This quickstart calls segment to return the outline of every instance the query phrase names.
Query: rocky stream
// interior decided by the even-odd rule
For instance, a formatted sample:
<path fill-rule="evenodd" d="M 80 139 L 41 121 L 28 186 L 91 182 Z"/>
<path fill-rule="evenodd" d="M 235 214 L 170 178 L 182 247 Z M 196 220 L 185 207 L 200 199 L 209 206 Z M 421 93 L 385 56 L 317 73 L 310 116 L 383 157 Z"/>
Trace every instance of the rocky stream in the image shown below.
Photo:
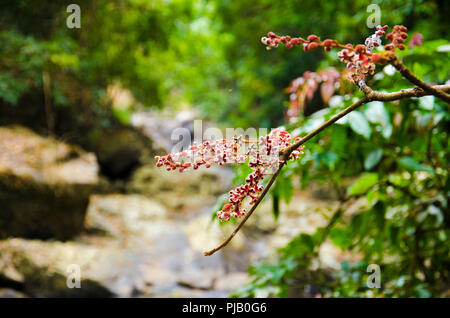
<path fill-rule="evenodd" d="M 276 222 L 272 216 L 270 199 L 266 200 L 228 247 L 212 256 L 206 257 L 201 253 L 220 243 L 233 228 L 233 223 L 220 227 L 218 219 L 212 219 L 213 208 L 219 196 L 231 190 L 233 173 L 230 167 L 203 169 L 194 172 L 176 173 L 156 168 L 151 160 L 141 165 L 126 179 L 113 182 L 102 176 L 96 155 L 60 140 L 41 136 L 26 128 L 18 126 L 0 127 L 0 255 L 0 297 L 226 297 L 233 291 L 249 282 L 247 271 L 249 264 L 276 250 L 301 232 L 312 233 L 316 227 L 324 225 L 338 203 L 320 191 L 296 192 L 290 205 L 282 204 L 280 217 Z M 156 118 L 149 113 L 135 118 L 136 126 L 164 150 L 169 144 L 171 126 L 185 125 L 188 120 Z M 321 248 L 322 265 L 338 269 L 341 254 L 331 243 L 327 242 Z M 78 268 L 81 280 L 80 288 L 69 288 L 67 282 L 71 280 L 74 266 Z"/>

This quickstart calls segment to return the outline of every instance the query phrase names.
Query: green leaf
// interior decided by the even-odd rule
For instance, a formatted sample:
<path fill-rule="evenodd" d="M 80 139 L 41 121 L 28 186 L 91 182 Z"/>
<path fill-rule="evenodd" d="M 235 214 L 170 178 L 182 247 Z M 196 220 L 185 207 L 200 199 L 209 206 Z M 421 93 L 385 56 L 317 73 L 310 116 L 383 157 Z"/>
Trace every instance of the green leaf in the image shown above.
<path fill-rule="evenodd" d="M 401 173 L 393 173 L 388 176 L 388 180 L 393 184 L 400 187 L 404 187 L 408 186 L 411 182 L 411 179 L 409 174 L 405 175 Z"/>
<path fill-rule="evenodd" d="M 371 134 L 371 129 L 365 117 L 361 113 L 357 111 L 354 111 L 348 114 L 348 121 L 352 130 L 368 139 L 370 138 Z"/>
<path fill-rule="evenodd" d="M 434 169 L 431 167 L 427 165 L 421 164 L 415 159 L 411 157 L 403 157 L 399 159 L 398 160 L 398 164 L 402 167 L 408 170 L 417 171 L 426 171 L 432 173 L 434 173 Z"/>
<path fill-rule="evenodd" d="M 385 139 L 389 139 L 392 134 L 393 129 L 388 111 L 387 111 L 383 102 L 375 101 L 370 103 L 366 104 L 364 114 L 368 121 L 374 124 L 379 124 L 381 127 L 381 133 Z"/>
<path fill-rule="evenodd" d="M 370 152 L 365 159 L 364 164 L 364 168 L 367 170 L 369 170 L 376 166 L 378 164 L 382 157 L 383 153 L 381 149 L 375 149 Z"/>
<path fill-rule="evenodd" d="M 212 209 L 211 217 L 211 221 L 214 221 L 217 217 L 217 211 L 219 211 L 228 200 L 229 195 L 227 194 L 229 193 L 223 193 L 225 194 L 221 194 L 217 200 L 213 208 Z"/>
<path fill-rule="evenodd" d="M 334 152 L 330 151 L 329 151 L 320 156 L 320 158 L 333 172 L 336 162 L 338 161 L 338 157 Z"/>
<path fill-rule="evenodd" d="M 393 127 L 391 123 L 388 123 L 387 125 L 382 128 L 382 134 L 385 139 L 389 139 L 392 134 L 393 130 Z"/>
<path fill-rule="evenodd" d="M 377 124 L 379 124 L 384 127 L 385 127 L 389 124 L 390 120 L 389 114 L 385 108 L 384 103 L 379 101 L 375 101 L 367 104 L 364 112 L 365 116 L 369 122 Z"/>
<path fill-rule="evenodd" d="M 274 219 L 277 220 L 279 216 L 280 211 L 279 202 L 279 196 L 278 191 L 272 191 L 272 195 L 273 211 Z"/>
<path fill-rule="evenodd" d="M 292 181 L 292 177 L 286 175 L 286 174 L 279 180 L 279 184 L 278 184 L 280 196 L 284 201 L 287 204 L 289 204 L 293 196 L 293 191 L 294 187 Z"/>
<path fill-rule="evenodd" d="M 352 237 L 349 231 L 345 229 L 341 228 L 332 228 L 330 231 L 329 236 L 332 242 L 337 246 L 344 250 L 348 248 L 351 245 L 352 241 Z"/>
<path fill-rule="evenodd" d="M 350 195 L 357 195 L 361 194 L 365 192 L 378 182 L 378 174 L 376 173 L 363 173 L 356 182 L 347 189 L 347 194 Z"/>
<path fill-rule="evenodd" d="M 286 271 L 286 269 L 281 267 L 282 268 L 277 268 L 273 271 L 271 279 L 274 284 L 278 283 L 280 280 L 284 275 Z"/>
<path fill-rule="evenodd" d="M 345 147 L 347 143 L 348 139 L 347 138 L 347 127 L 338 125 L 334 125 L 329 128 L 333 128 L 331 130 L 331 147 L 336 153 L 336 151 L 343 152 L 345 151 Z"/>
<path fill-rule="evenodd" d="M 400 228 L 396 226 L 392 225 L 388 227 L 388 236 L 391 243 L 393 245 L 397 247 L 398 243 L 399 231 Z"/>
<path fill-rule="evenodd" d="M 434 106 L 434 102 L 435 98 L 434 96 L 424 96 L 420 98 L 419 99 L 419 106 L 423 109 L 430 111 L 433 110 Z"/>

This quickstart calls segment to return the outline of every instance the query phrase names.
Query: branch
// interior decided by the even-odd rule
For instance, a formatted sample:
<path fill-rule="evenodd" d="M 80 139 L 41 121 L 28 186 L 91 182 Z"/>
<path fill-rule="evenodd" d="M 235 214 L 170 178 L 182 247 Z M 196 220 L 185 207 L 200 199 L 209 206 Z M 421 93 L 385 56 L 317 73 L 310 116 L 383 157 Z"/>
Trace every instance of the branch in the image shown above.
<path fill-rule="evenodd" d="M 450 103 L 450 95 L 446 93 L 440 89 L 425 82 L 416 77 L 399 59 L 395 58 L 390 62 L 408 81 L 421 88 L 425 91 L 449 103 Z"/>
<path fill-rule="evenodd" d="M 360 88 L 364 93 L 367 97 L 373 101 L 393 101 L 406 98 L 415 97 L 421 97 L 426 96 L 432 94 L 426 91 L 419 87 L 409 88 L 411 89 L 405 89 L 397 92 L 389 93 L 383 93 L 374 91 L 368 86 L 364 83 L 361 82 Z M 446 92 L 450 92 L 450 84 L 445 85 L 441 85 L 429 86 L 435 90 L 440 91 L 444 93 Z"/>
<path fill-rule="evenodd" d="M 312 131 L 300 140 L 280 152 L 280 164 L 277 171 L 272 176 L 265 188 L 257 200 L 243 219 L 230 235 L 219 245 L 213 249 L 202 253 L 208 257 L 224 247 L 229 243 L 242 227 L 258 206 L 268 192 L 271 187 L 289 158 L 290 154 L 296 149 L 334 123 L 349 113 L 361 106 L 371 101 L 390 101 L 413 97 L 418 97 L 430 95 L 430 93 L 418 87 L 407 89 L 392 93 L 384 93 L 376 92 L 363 83 L 360 86 L 365 95 L 364 97 L 334 116 L 317 128 Z M 450 91 L 450 85 L 441 85 L 439 86 L 431 86 L 435 90 L 440 90 L 444 92 Z"/>
<path fill-rule="evenodd" d="M 332 124 L 344 116 L 358 107 L 364 104 L 368 101 L 367 97 L 364 97 L 338 114 L 334 116 L 325 123 L 311 132 L 295 144 L 286 149 L 281 152 L 281 162 L 279 166 L 277 171 L 272 176 L 264 190 L 244 218 L 235 229 L 228 238 L 223 241 L 220 245 L 213 249 L 202 253 L 206 256 L 210 256 L 228 244 L 237 233 L 240 230 L 247 220 L 255 210 L 267 193 L 271 187 L 278 176 L 293 150 L 297 149 L 301 145 L 316 135 L 324 129 Z"/>

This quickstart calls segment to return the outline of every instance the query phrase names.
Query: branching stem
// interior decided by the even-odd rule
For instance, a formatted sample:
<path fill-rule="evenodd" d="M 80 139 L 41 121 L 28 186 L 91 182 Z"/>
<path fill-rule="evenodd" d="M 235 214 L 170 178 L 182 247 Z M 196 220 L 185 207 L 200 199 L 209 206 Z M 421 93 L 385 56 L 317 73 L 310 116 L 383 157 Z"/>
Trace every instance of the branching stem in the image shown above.
<path fill-rule="evenodd" d="M 450 90 L 450 85 L 437 85 L 433 86 L 426 84 L 430 87 L 426 89 L 420 86 L 391 93 L 383 93 L 374 91 L 364 83 L 361 83 L 361 90 L 364 92 L 365 96 L 356 102 L 334 116 L 320 126 L 309 133 L 297 142 L 288 147 L 280 152 L 280 164 L 277 170 L 272 176 L 265 188 L 255 203 L 254 203 L 249 211 L 238 225 L 233 231 L 222 243 L 212 250 L 206 251 L 203 254 L 208 257 L 227 245 L 243 226 L 248 219 L 253 213 L 268 192 L 283 168 L 289 158 L 290 154 L 296 149 L 328 127 L 352 111 L 365 104 L 372 101 L 391 101 L 414 97 L 420 97 L 428 95 L 434 95 L 433 92 L 440 92 L 446 95 Z"/>

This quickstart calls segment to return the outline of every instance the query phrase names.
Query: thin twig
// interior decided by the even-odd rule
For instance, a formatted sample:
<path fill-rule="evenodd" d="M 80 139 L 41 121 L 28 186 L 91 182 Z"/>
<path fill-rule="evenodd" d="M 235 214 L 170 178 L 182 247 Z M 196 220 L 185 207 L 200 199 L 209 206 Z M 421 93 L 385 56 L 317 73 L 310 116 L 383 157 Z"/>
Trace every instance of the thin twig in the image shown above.
<path fill-rule="evenodd" d="M 391 93 L 383 93 L 374 91 L 369 87 L 362 82 L 361 89 L 365 94 L 367 96 L 373 101 L 393 101 L 406 98 L 413 97 L 421 97 L 431 95 L 431 93 L 423 90 L 422 88 L 416 87 L 408 89 L 404 89 L 400 91 Z M 450 92 L 450 84 L 446 85 L 435 85 L 431 88 L 439 90 L 443 92 Z"/>
<path fill-rule="evenodd" d="M 366 96 L 336 115 L 316 129 L 297 142 L 285 149 L 286 154 L 285 155 L 289 156 L 292 152 L 304 143 L 319 133 L 324 129 L 350 112 L 361 106 L 360 102 L 363 101 L 363 104 L 367 103 L 371 101 L 392 101 L 406 98 L 415 97 L 421 97 L 426 96 L 431 94 L 418 87 L 416 87 L 409 89 L 405 89 L 397 92 L 389 93 L 383 93 L 374 91 L 369 87 L 362 82 L 361 89 L 365 94 Z M 436 85 L 431 87 L 438 89 L 444 92 L 450 92 L 450 84 L 445 85 Z"/>
<path fill-rule="evenodd" d="M 296 149 L 312 138 L 318 134 L 323 130 L 346 115 L 362 105 L 363 105 L 371 100 L 366 96 L 332 117 L 327 121 L 317 128 L 312 131 L 300 140 L 285 149 L 282 153 L 282 159 L 284 160 L 288 159 L 291 153 Z"/>

